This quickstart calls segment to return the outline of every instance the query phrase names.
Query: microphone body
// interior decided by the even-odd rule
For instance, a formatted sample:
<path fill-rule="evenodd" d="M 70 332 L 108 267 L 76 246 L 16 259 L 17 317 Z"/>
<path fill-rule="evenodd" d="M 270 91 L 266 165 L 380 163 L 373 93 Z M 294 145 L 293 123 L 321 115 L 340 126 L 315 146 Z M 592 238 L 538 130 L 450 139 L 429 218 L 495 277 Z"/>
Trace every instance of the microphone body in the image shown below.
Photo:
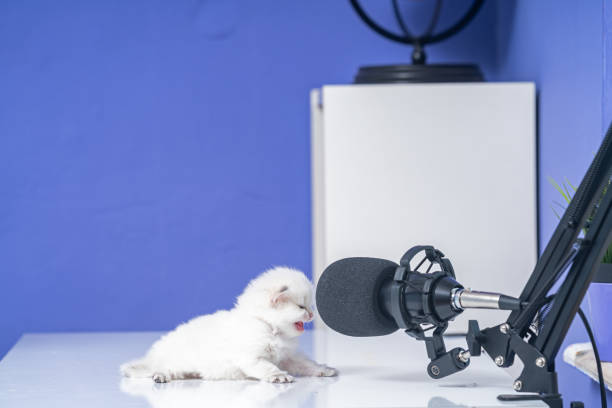
<path fill-rule="evenodd" d="M 446 328 L 448 322 L 468 308 L 478 308 L 512 310 L 520 310 L 520 300 L 502 294 L 472 291 L 465 288 L 455 280 L 450 261 L 439 256 L 438 262 L 443 269 L 434 273 L 413 271 L 407 262 L 403 262 L 399 265 L 391 261 L 375 258 L 348 258 L 337 261 L 328 266 L 319 279 L 316 292 L 316 303 L 320 316 L 329 327 L 342 334 L 359 337 L 387 335 L 401 328 L 414 333 L 421 333 L 421 325 L 431 325 Z"/>
<path fill-rule="evenodd" d="M 413 329 L 416 325 L 425 324 L 431 324 L 437 326 L 441 326 L 461 313 L 463 309 L 455 308 L 452 297 L 454 293 L 464 288 L 451 277 L 442 272 L 424 273 L 410 271 L 397 267 L 393 280 L 384 281 L 379 292 L 378 297 L 384 312 L 394 320 L 398 328 L 407 329 Z"/>

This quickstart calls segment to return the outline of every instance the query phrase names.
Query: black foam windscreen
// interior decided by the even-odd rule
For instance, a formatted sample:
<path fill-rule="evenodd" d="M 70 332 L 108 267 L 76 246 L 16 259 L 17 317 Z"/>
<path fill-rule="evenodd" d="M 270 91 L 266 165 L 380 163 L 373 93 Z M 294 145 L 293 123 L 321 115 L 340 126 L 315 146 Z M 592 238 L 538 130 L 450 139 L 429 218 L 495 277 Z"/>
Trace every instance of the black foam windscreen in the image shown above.
<path fill-rule="evenodd" d="M 380 287 L 384 281 L 392 280 L 397 264 L 388 260 L 373 258 L 346 258 L 333 263 L 326 268 L 318 282 L 316 290 L 316 301 L 317 309 L 324 322 L 331 328 L 340 333 L 351 336 L 377 336 L 390 334 L 398 329 L 397 324 L 382 311 L 379 301 Z"/>

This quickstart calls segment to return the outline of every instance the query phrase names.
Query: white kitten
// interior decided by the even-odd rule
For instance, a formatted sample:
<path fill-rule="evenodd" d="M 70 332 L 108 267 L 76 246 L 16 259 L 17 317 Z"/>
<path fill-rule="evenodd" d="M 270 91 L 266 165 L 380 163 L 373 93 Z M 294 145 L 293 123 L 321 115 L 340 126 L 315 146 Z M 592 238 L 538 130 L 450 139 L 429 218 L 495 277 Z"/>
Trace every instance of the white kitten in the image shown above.
<path fill-rule="evenodd" d="M 233 309 L 197 317 L 181 325 L 155 342 L 144 358 L 121 365 L 121 372 L 127 377 L 148 377 L 157 382 L 167 382 L 171 380 L 199 378 L 207 380 L 222 380 L 251 378 L 273 382 L 293 382 L 295 376 L 332 376 L 336 374 L 335 370 L 310 360 L 297 352 L 297 338 L 304 330 L 304 323 L 312 320 L 313 314 L 310 308 L 312 301 L 312 286 L 304 274 L 292 268 L 278 267 L 267 271 L 251 281 L 243 293 L 239 296 Z"/>

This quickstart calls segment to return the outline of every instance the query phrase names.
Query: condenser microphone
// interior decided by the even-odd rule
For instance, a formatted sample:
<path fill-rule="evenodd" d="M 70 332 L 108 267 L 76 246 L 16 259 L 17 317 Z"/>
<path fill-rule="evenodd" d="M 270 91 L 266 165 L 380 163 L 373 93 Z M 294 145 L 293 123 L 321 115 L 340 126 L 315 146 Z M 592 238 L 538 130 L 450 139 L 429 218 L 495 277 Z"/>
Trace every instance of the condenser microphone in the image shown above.
<path fill-rule="evenodd" d="M 316 305 L 321 318 L 332 329 L 342 334 L 361 337 L 387 335 L 401 328 L 413 333 L 421 333 L 420 325 L 430 325 L 446 328 L 449 321 L 468 308 L 477 308 L 511 310 L 518 310 L 522 307 L 518 299 L 497 293 L 479 292 L 466 289 L 455 280 L 454 272 L 450 263 L 441 252 L 430 247 L 416 247 L 407 252 L 400 264 L 384 259 L 359 257 L 342 259 L 333 263 L 327 267 L 319 279 L 316 290 Z M 410 268 L 409 260 L 421 250 L 425 250 L 430 261 L 439 265 L 440 270 L 432 272 L 419 272 Z"/>

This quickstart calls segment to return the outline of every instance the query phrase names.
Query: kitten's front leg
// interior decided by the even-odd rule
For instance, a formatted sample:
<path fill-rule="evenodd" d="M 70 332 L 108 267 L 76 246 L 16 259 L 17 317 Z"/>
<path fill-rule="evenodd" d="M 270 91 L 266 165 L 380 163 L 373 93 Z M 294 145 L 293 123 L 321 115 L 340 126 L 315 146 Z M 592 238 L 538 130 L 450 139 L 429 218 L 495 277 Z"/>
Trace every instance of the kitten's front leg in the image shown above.
<path fill-rule="evenodd" d="M 335 376 L 338 372 L 333 368 L 321 365 L 313 361 L 302 355 L 294 355 L 283 360 L 279 366 L 295 376 L 309 376 L 328 377 Z"/>
<path fill-rule="evenodd" d="M 198 379 L 202 379 L 201 375 L 197 372 L 182 372 L 155 372 L 152 376 L 153 381 L 156 383 L 166 383 L 175 380 Z"/>
<path fill-rule="evenodd" d="M 259 359 L 243 364 L 240 368 L 246 376 L 273 383 L 286 383 L 293 382 L 296 380 L 285 371 L 282 370 L 271 362 L 264 359 Z"/>

